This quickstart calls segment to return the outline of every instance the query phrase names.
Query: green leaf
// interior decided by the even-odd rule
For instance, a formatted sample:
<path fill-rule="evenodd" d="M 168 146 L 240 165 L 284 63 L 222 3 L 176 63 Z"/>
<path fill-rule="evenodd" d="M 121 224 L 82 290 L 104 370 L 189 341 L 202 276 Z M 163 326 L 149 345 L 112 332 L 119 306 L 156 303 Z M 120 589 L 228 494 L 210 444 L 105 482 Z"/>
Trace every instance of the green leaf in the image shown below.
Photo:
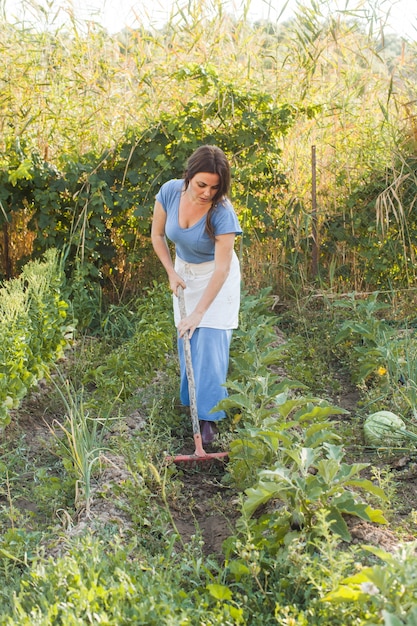
<path fill-rule="evenodd" d="M 369 552 L 370 552 L 386 563 L 393 565 L 395 565 L 395 560 L 394 556 L 390 553 L 380 548 L 375 546 L 366 545 L 362 547 Z"/>
<path fill-rule="evenodd" d="M 356 480 L 349 480 L 346 484 L 350 486 L 355 486 L 359 487 L 367 492 L 375 495 L 385 502 L 388 498 L 383 489 L 376 485 L 368 479 L 358 479 Z"/>
<path fill-rule="evenodd" d="M 366 583 L 373 582 L 371 578 L 373 571 L 372 567 L 366 567 L 355 574 L 351 576 L 344 578 L 343 581 L 344 584 L 355 585 L 360 585 Z"/>
<path fill-rule="evenodd" d="M 232 593 L 230 589 L 226 586 L 218 584 L 209 584 L 206 586 L 211 596 L 217 600 L 221 601 L 230 600 L 232 599 Z"/>
<path fill-rule="evenodd" d="M 300 451 L 300 468 L 302 472 L 307 472 L 310 467 L 314 464 L 317 454 L 315 450 L 311 448 L 302 447 Z"/>
<path fill-rule="evenodd" d="M 326 494 L 327 486 L 317 476 L 309 475 L 307 478 L 305 486 L 305 494 L 310 501 L 316 501 L 324 494 Z"/>
<path fill-rule="evenodd" d="M 238 624 L 243 623 L 243 609 L 235 607 L 231 605 L 226 605 L 230 615 L 234 621 L 235 624 Z"/>
<path fill-rule="evenodd" d="M 280 443 L 284 442 L 284 445 L 289 445 L 292 441 L 287 437 L 285 437 L 281 434 L 276 432 L 268 431 L 261 431 L 257 433 L 257 437 L 267 445 L 271 449 L 275 452 L 278 450 Z"/>
<path fill-rule="evenodd" d="M 314 450 L 310 448 L 305 448 L 293 447 L 285 450 L 287 456 L 295 462 L 297 466 L 297 470 L 301 471 L 302 473 L 306 473 L 309 467 L 313 464 L 316 457 L 316 454 Z"/>
<path fill-rule="evenodd" d="M 381 524 L 388 524 L 388 522 L 383 515 L 383 512 L 379 509 L 374 509 L 370 506 L 368 505 L 365 510 L 365 512 L 371 522 Z"/>
<path fill-rule="evenodd" d="M 317 470 L 319 475 L 324 479 L 326 483 L 330 485 L 337 475 L 340 469 L 340 465 L 336 460 L 332 459 L 321 459 L 316 465 Z"/>
<path fill-rule="evenodd" d="M 244 513 L 250 517 L 258 507 L 267 502 L 274 497 L 280 492 L 281 488 L 277 483 L 269 482 L 260 482 L 257 487 L 249 488 L 245 492 L 248 497 L 244 503 L 242 509 Z"/>
<path fill-rule="evenodd" d="M 256 463 L 264 459 L 265 451 L 262 446 L 259 445 L 259 442 L 248 439 L 238 439 L 230 443 L 230 456 L 232 460 L 242 459 L 248 464 Z"/>
<path fill-rule="evenodd" d="M 252 399 L 246 395 L 242 394 L 232 394 L 225 398 L 222 402 L 222 407 L 225 409 L 236 408 L 236 407 L 248 409 L 252 409 Z"/>
<path fill-rule="evenodd" d="M 363 595 L 359 589 L 355 589 L 347 586 L 340 586 L 338 589 L 329 593 L 322 598 L 322 602 L 340 603 L 348 601 L 356 602 L 360 600 Z"/>
<path fill-rule="evenodd" d="M 282 358 L 283 346 L 282 347 L 282 348 L 271 350 L 261 355 L 261 361 L 263 365 L 269 365 L 277 363 L 279 363 Z"/>
<path fill-rule="evenodd" d="M 346 491 L 338 496 L 334 497 L 332 501 L 332 505 L 344 513 L 357 516 L 367 521 L 370 521 L 368 514 L 365 512 L 368 506 L 364 503 L 356 501 L 354 495 L 350 491 Z"/>
<path fill-rule="evenodd" d="M 285 482 L 285 484 L 292 485 L 293 472 L 285 467 L 279 464 L 277 464 L 274 469 L 270 470 L 264 470 L 260 472 L 260 481 L 263 482 L 263 478 L 265 477 L 269 479 L 276 480 L 277 483 L 281 481 Z"/>
<path fill-rule="evenodd" d="M 335 445 L 330 443 L 327 443 L 323 446 L 326 450 L 326 455 L 328 459 L 333 459 L 339 461 L 337 462 L 341 462 L 345 454 L 343 446 L 339 445 Z"/>
<path fill-rule="evenodd" d="M 228 563 L 228 567 L 230 571 L 234 576 L 238 583 L 244 575 L 250 575 L 250 571 L 246 564 L 241 560 L 234 560 Z"/>
<path fill-rule="evenodd" d="M 335 507 L 331 507 L 328 514 L 327 514 L 326 518 L 331 524 L 331 531 L 340 536 L 345 542 L 350 542 L 352 538 L 346 523 L 339 510 Z"/>
<path fill-rule="evenodd" d="M 32 171 L 32 161 L 29 159 L 25 159 L 18 165 L 17 169 L 9 172 L 9 182 L 14 186 L 16 186 L 17 182 L 22 179 L 31 180 L 33 176 Z"/>
<path fill-rule="evenodd" d="M 306 421 L 310 421 L 321 420 L 326 417 L 333 416 L 331 415 L 345 414 L 350 413 L 342 408 L 330 405 L 317 405 L 313 407 L 310 406 L 304 407 L 297 413 L 297 418 L 301 424 Z"/>
<path fill-rule="evenodd" d="M 320 433 L 324 430 L 330 430 L 335 427 L 331 424 L 327 422 L 317 422 L 319 423 L 314 423 L 308 427 L 305 431 L 305 436 L 308 437 L 312 437 L 318 433 Z"/>
<path fill-rule="evenodd" d="M 368 467 L 369 464 L 365 463 L 357 463 L 350 465 L 344 463 L 340 465 L 340 470 L 338 474 L 338 480 L 344 483 L 353 476 L 357 475 L 359 473 L 364 469 Z"/>

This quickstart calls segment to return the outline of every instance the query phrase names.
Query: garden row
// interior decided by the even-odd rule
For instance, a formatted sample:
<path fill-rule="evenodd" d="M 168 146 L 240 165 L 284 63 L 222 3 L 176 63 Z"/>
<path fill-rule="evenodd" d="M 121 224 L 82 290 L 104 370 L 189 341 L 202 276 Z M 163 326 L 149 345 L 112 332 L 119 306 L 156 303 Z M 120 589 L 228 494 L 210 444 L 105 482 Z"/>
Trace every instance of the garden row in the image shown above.
<path fill-rule="evenodd" d="M 170 509 L 181 501 L 188 507 L 190 493 L 181 493 L 181 472 L 164 464 L 162 450 L 169 450 L 181 436 L 180 417 L 172 399 L 178 373 L 173 351 L 173 333 L 167 289 L 156 285 L 135 305 L 111 308 L 102 320 L 103 346 L 96 340 L 65 372 L 72 377 L 71 394 L 74 404 L 84 397 L 85 421 L 72 420 L 72 442 L 78 438 L 77 448 L 61 444 L 53 450 L 64 462 L 54 495 L 55 506 L 74 521 L 89 501 L 77 499 L 77 491 L 88 498 L 90 482 L 96 482 L 106 462 L 100 460 L 100 448 L 124 456 L 129 472 L 122 483 L 103 490 L 94 497 L 117 504 L 133 522 L 122 526 L 110 519 L 100 529 L 91 520 L 79 537 L 67 535 L 65 548 L 58 557 L 43 557 L 40 546 L 55 543 L 49 527 L 35 549 L 33 522 L 23 525 L 13 508 L 7 513 L 10 526 L 0 545 L 3 572 L 10 590 L 2 620 L 4 624 L 102 623 L 124 625 L 132 622 L 147 624 L 291 624 L 385 624 L 413 623 L 417 602 L 415 545 L 402 544 L 399 533 L 396 553 L 353 544 L 347 519 L 357 518 L 369 524 L 386 527 L 393 511 L 385 482 L 362 476 L 373 469 L 363 462 L 345 462 L 349 441 L 338 419 L 347 415 L 343 409 L 310 393 L 307 379 L 313 368 L 309 358 L 316 358 L 316 371 L 320 368 L 317 338 L 324 327 L 317 324 L 309 352 L 299 365 L 300 381 L 292 378 L 299 331 L 277 346 L 276 323 L 280 320 L 272 311 L 268 290 L 254 296 L 244 293 L 239 330 L 234 331 L 228 398 L 222 402 L 230 416 L 230 458 L 222 483 L 239 496 L 239 517 L 224 545 L 224 560 L 203 556 L 197 534 L 189 544 L 182 543 Z M 394 374 L 388 350 L 382 350 L 384 338 L 395 346 L 396 324 L 383 319 L 375 298 L 324 304 L 319 317 L 327 319 L 332 351 L 362 385 L 368 385 L 373 408 L 399 408 L 394 383 L 381 399 L 388 370 Z M 146 417 L 143 429 L 132 436 L 122 428 L 129 406 L 140 404 Z M 92 419 L 117 399 L 118 404 L 112 420 L 112 436 L 104 442 L 101 431 L 104 422 Z M 92 472 L 78 472 L 76 458 L 80 451 L 88 454 Z M 41 501 L 49 484 L 46 475 L 32 486 Z M 74 509 L 62 500 L 71 486 Z M 413 333 L 409 332 L 401 348 L 411 350 Z M 289 371 L 290 379 L 276 374 L 281 365 Z M 69 431 L 71 410 L 62 425 Z M 90 437 L 82 437 L 81 427 L 87 429 Z M 355 415 L 350 420 L 360 426 Z"/>
<path fill-rule="evenodd" d="M 58 254 L 54 249 L 46 253 L 43 261 L 32 261 L 25 266 L 19 277 L 3 284 L 0 290 L 0 360 L 2 364 L 0 375 L 0 426 L 10 422 L 10 410 L 18 407 L 22 399 L 48 372 L 52 364 L 62 355 L 72 331 L 66 322 L 68 303 L 62 298 L 63 274 Z"/>

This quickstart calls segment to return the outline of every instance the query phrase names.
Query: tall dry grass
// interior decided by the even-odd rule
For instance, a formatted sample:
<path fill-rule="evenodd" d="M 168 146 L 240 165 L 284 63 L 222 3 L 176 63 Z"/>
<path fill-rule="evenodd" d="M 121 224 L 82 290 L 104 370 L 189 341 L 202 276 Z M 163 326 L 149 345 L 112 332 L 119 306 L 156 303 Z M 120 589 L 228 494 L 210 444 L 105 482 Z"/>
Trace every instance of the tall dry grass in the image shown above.
<path fill-rule="evenodd" d="M 3 19 L 0 31 L 0 59 L 3 67 L 0 107 L 1 152 L 17 136 L 58 165 L 92 151 L 98 153 L 116 144 L 130 126 L 145 128 L 157 121 L 163 112 L 180 111 L 192 98 L 203 102 L 208 97 L 202 80 L 195 80 L 195 67 L 203 74 L 214 68 L 219 84 L 229 84 L 271 94 L 277 103 L 288 102 L 299 112 L 294 127 L 282 140 L 282 168 L 289 185 L 276 208 L 277 217 L 285 221 L 295 251 L 308 249 L 311 236 L 311 145 L 317 146 L 317 208 L 319 237 L 328 217 L 338 214 L 355 237 L 355 208 L 347 205 L 349 195 L 377 172 L 390 168 L 398 153 L 402 153 L 405 135 L 415 133 L 416 89 L 413 79 L 416 62 L 416 47 L 405 43 L 398 57 L 388 56 L 383 44 L 384 8 L 372 2 L 347 5 L 343 12 L 332 14 L 326 1 L 298 3 L 291 21 L 257 25 L 231 14 L 221 0 L 195 0 L 187 4 L 175 3 L 164 28 L 138 27 L 111 36 L 96 23 L 79 23 L 67 4 L 68 21 L 56 27 L 52 11 L 32 23 L 11 24 Z M 295 254 L 288 266 L 288 251 L 270 242 L 261 245 L 255 239 L 245 252 L 253 282 L 271 281 L 284 289 L 295 258 L 301 284 L 309 281 L 309 255 Z M 356 252 L 340 248 L 326 264 L 350 264 L 355 286 L 361 284 L 361 275 L 355 276 Z M 402 213 L 393 198 L 394 180 L 387 180 L 387 192 L 380 195 L 378 215 L 383 211 Z M 306 106 L 315 107 L 315 116 L 310 118 L 303 113 Z M 402 212 L 405 217 L 412 207 L 408 206 Z"/>

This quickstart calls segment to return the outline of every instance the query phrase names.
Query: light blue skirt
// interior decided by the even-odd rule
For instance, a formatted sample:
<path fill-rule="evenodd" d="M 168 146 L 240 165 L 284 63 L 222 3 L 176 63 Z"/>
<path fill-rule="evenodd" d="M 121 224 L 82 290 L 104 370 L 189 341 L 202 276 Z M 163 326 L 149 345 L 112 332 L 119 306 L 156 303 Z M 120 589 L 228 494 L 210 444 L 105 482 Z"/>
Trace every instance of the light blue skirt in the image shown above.
<path fill-rule="evenodd" d="M 230 345 L 233 331 L 229 329 L 225 330 L 205 327 L 199 327 L 194 332 L 190 341 L 191 349 L 191 355 L 195 381 L 197 410 L 199 420 L 216 421 L 226 418 L 225 411 L 210 412 L 217 404 L 228 395 L 225 386 L 228 370 Z M 189 389 L 185 363 L 183 339 L 178 338 L 178 348 L 181 378 L 180 385 L 180 400 L 183 405 L 189 406 Z"/>

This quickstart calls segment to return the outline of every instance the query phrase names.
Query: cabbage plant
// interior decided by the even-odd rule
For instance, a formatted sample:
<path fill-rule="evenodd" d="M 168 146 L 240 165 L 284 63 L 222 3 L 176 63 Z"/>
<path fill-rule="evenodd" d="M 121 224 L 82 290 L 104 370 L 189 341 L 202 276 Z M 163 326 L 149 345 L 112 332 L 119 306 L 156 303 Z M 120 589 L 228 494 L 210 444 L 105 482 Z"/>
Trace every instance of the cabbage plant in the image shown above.
<path fill-rule="evenodd" d="M 406 429 L 406 425 L 403 419 L 391 411 L 381 410 L 370 415 L 366 418 L 363 426 L 365 443 L 369 446 L 374 447 L 391 447 L 403 445 L 406 440 L 412 440 L 417 441 L 417 435 Z"/>

